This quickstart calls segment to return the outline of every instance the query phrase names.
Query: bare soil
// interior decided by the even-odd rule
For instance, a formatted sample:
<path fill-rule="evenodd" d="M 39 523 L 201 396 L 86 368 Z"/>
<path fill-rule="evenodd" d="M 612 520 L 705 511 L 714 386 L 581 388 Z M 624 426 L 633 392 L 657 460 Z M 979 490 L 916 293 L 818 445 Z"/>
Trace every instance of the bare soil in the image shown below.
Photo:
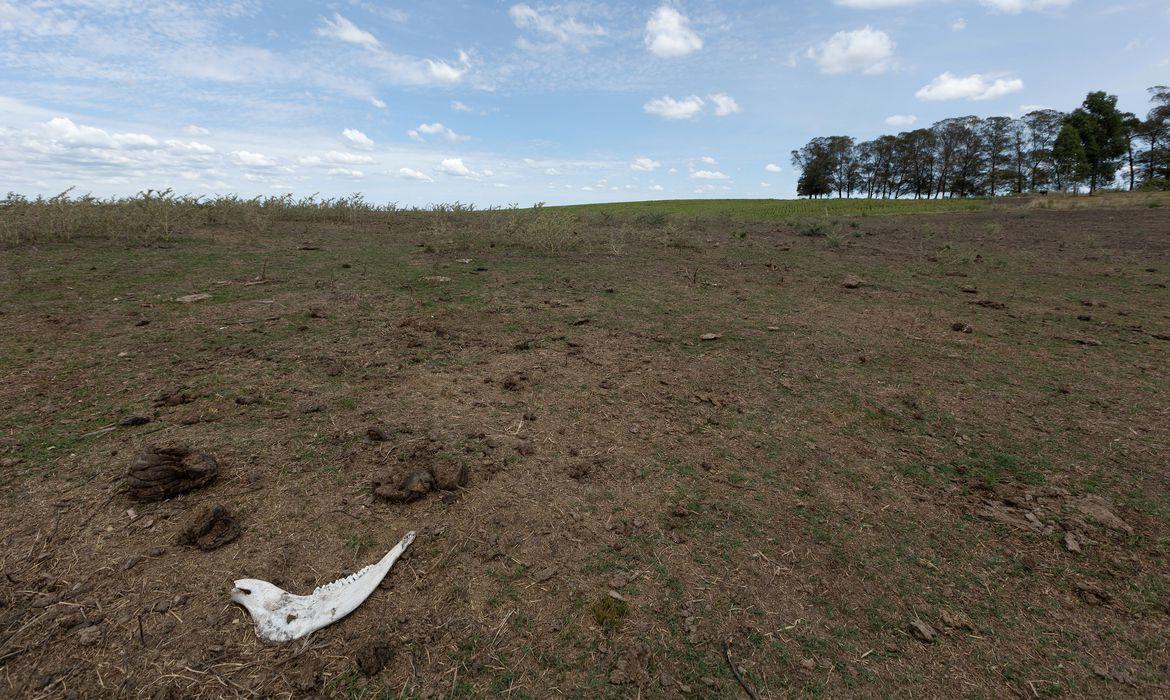
<path fill-rule="evenodd" d="M 1170 691 L 1170 290 L 1170 209 L 1013 210 L 854 219 L 829 238 L 806 237 L 780 222 L 605 223 L 583 234 L 599 244 L 540 251 L 479 227 L 474 215 L 438 227 L 424 218 L 377 218 L 351 225 L 279 223 L 264 233 L 222 226 L 139 248 L 87 241 L 0 250 L 0 534 L 0 693 L 15 697 L 748 697 L 824 696 L 1165 697 Z M 378 559 L 410 529 L 420 534 L 407 554 L 355 614 L 297 643 L 267 647 L 228 596 L 234 579 L 252 576 L 302 594 Z M 165 501 L 132 500 L 127 478 L 145 448 L 184 447 L 215 458 L 219 476 Z M 214 517 L 216 505 L 239 525 L 238 537 Z M 182 545 L 189 528 L 216 546 Z"/>

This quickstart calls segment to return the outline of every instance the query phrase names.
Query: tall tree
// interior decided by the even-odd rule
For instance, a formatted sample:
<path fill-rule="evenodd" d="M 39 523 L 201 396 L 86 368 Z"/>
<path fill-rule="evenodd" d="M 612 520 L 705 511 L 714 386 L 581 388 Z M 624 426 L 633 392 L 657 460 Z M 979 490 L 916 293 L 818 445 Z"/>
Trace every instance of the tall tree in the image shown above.
<path fill-rule="evenodd" d="M 1052 153 L 1055 142 L 1061 130 L 1066 115 L 1056 110 L 1038 110 L 1025 115 L 1024 120 L 1027 125 L 1029 137 L 1029 162 L 1030 178 L 1029 189 L 1036 191 L 1053 184 L 1053 172 Z"/>
<path fill-rule="evenodd" d="M 1082 136 L 1072 123 L 1068 123 L 1061 130 L 1054 144 L 1052 154 L 1054 179 L 1057 187 L 1063 190 L 1071 190 L 1075 192 L 1090 174 L 1091 166 L 1085 152 Z"/>
<path fill-rule="evenodd" d="M 986 177 L 987 195 L 994 197 L 999 193 L 1005 181 L 1012 176 L 1008 169 L 1013 157 L 1008 153 L 1012 145 L 1013 120 L 1008 117 L 997 116 L 984 120 L 981 126 L 981 134 L 986 162 Z"/>
<path fill-rule="evenodd" d="M 1091 193 L 1095 193 L 1099 186 L 1111 184 L 1115 179 L 1121 156 L 1125 153 L 1126 135 L 1121 112 L 1117 108 L 1117 97 L 1100 91 L 1089 93 L 1081 107 L 1069 115 L 1067 123 L 1073 126 L 1080 136 L 1085 157 L 1089 165 L 1088 178 Z"/>

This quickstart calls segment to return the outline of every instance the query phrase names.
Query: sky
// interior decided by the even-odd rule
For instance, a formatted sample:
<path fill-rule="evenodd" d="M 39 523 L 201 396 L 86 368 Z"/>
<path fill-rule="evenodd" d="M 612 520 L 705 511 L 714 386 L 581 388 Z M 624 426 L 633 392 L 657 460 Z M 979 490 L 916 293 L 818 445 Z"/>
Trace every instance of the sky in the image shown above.
<path fill-rule="evenodd" d="M 788 155 L 816 135 L 846 134 L 865 139 L 957 116 L 1019 115 L 1037 107 L 1071 110 L 1092 89 L 1118 94 L 1122 109 L 1145 113 L 1147 87 L 1170 83 L 1170 0 L 668 0 L 664 2 L 512 1 L 382 2 L 375 0 L 0 0 L 0 191 L 52 195 L 67 189 L 106 197 L 169 187 L 180 193 L 337 196 L 361 191 L 369 201 L 415 206 L 458 201 L 482 207 L 701 197 L 792 197 L 797 183 Z"/>

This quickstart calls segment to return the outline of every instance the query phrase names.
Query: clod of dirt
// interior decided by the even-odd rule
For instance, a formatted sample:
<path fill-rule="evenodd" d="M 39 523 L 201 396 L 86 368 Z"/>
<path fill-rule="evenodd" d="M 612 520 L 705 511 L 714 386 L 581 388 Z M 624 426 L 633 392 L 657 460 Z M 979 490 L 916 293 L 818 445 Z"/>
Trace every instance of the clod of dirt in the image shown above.
<path fill-rule="evenodd" d="M 377 674 L 387 665 L 394 655 L 394 649 L 387 643 L 381 641 L 368 643 L 359 649 L 355 657 L 356 664 L 360 672 L 366 676 L 373 676 Z"/>
<path fill-rule="evenodd" d="M 503 388 L 509 391 L 518 391 L 522 388 L 523 384 L 529 380 L 529 378 L 527 374 L 523 372 L 516 372 L 506 377 L 502 383 Z"/>
<path fill-rule="evenodd" d="M 154 407 L 173 407 L 187 404 L 194 401 L 195 397 L 186 392 L 186 387 L 180 387 L 163 391 L 154 399 Z"/>
<path fill-rule="evenodd" d="M 430 469 L 435 489 L 446 491 L 456 491 L 460 488 L 466 486 L 469 479 L 469 469 L 466 463 L 455 464 L 447 462 L 434 465 Z"/>
<path fill-rule="evenodd" d="M 1101 606 L 1109 604 L 1113 600 L 1113 596 L 1096 584 L 1081 581 L 1076 584 L 1078 594 L 1085 603 L 1095 606 Z"/>
<path fill-rule="evenodd" d="M 978 288 L 974 286 L 970 285 L 965 285 L 960 287 L 960 291 L 964 293 L 971 294 L 978 294 Z"/>
<path fill-rule="evenodd" d="M 434 489 L 435 481 L 434 477 L 429 470 L 423 469 L 412 470 L 400 479 L 394 477 L 375 479 L 373 484 L 375 496 L 386 500 L 392 503 L 408 503 L 418 500 Z"/>
<path fill-rule="evenodd" d="M 144 416 L 127 416 L 119 421 L 119 426 L 124 427 L 134 427 L 144 425 L 151 422 L 151 418 Z"/>
<path fill-rule="evenodd" d="M 973 332 L 973 328 L 969 324 L 961 322 L 956 322 L 951 325 L 951 329 L 956 332 L 966 333 L 968 334 Z"/>
<path fill-rule="evenodd" d="M 558 572 L 557 567 L 548 567 L 539 571 L 534 575 L 533 579 L 535 583 L 543 583 L 553 578 Z"/>
<path fill-rule="evenodd" d="M 847 274 L 842 283 L 843 287 L 849 289 L 855 289 L 862 286 L 862 280 L 857 276 L 853 274 Z"/>
<path fill-rule="evenodd" d="M 203 551 L 213 551 L 235 540 L 242 533 L 242 528 L 226 509 L 217 505 L 202 512 L 179 538 L 179 544 L 195 547 Z"/>
<path fill-rule="evenodd" d="M 1007 308 L 1006 304 L 1002 302 L 991 300 L 981 300 L 969 303 L 982 307 L 997 310 L 1003 310 Z"/>
<path fill-rule="evenodd" d="M 423 278 L 423 281 L 431 283 L 448 283 L 452 281 L 450 277 L 442 276 L 427 276 Z"/>
<path fill-rule="evenodd" d="M 196 293 L 175 298 L 176 302 L 188 304 L 197 302 L 213 298 L 211 294 L 205 293 Z"/>
<path fill-rule="evenodd" d="M 210 484 L 218 476 L 219 468 L 217 461 L 209 455 L 193 451 L 186 446 L 158 447 L 147 446 L 130 468 L 128 476 L 129 495 L 136 500 L 145 501 L 163 500 Z"/>
<path fill-rule="evenodd" d="M 100 627 L 96 625 L 92 625 L 84 627 L 75 632 L 79 643 L 85 646 L 89 646 L 94 644 L 99 641 L 102 635 L 102 631 Z"/>
<path fill-rule="evenodd" d="M 713 341 L 721 339 L 723 337 L 721 334 L 713 333 L 707 333 L 700 336 L 700 341 Z"/>
<path fill-rule="evenodd" d="M 1092 322 L 1092 315 L 1083 314 L 1082 315 L 1078 315 L 1077 320 L 1084 322 Z"/>
<path fill-rule="evenodd" d="M 377 426 L 370 426 L 366 432 L 367 438 L 372 442 L 384 442 L 388 440 L 388 435 L 384 428 Z"/>
<path fill-rule="evenodd" d="M 1064 546 L 1069 552 L 1076 553 L 1080 553 L 1082 550 L 1081 546 L 1075 535 L 1071 532 L 1066 532 L 1064 538 Z"/>
<path fill-rule="evenodd" d="M 908 628 L 913 637 L 924 643 L 931 643 L 935 641 L 937 634 L 936 630 L 928 624 L 918 618 L 909 623 Z"/>

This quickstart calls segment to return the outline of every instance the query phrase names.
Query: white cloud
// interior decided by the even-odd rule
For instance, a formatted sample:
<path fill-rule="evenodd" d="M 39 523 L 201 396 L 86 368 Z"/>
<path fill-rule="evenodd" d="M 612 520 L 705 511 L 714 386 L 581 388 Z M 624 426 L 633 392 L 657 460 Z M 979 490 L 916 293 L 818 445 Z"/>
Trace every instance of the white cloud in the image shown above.
<path fill-rule="evenodd" d="M 545 169 L 544 174 L 547 176 L 558 176 L 562 174 L 558 169 L 553 167 L 548 167 L 550 168 Z"/>
<path fill-rule="evenodd" d="M 762 181 L 760 183 L 760 187 L 763 188 L 769 188 L 771 187 L 771 183 Z"/>
<path fill-rule="evenodd" d="M 1022 91 L 1024 85 L 1022 80 L 993 74 L 974 74 L 967 76 L 957 76 L 949 72 L 945 72 L 937 77 L 929 84 L 920 89 L 916 94 L 917 98 L 924 101 L 970 100 L 979 101 L 994 99 Z"/>
<path fill-rule="evenodd" d="M 735 99 L 724 93 L 715 93 L 708 96 L 715 107 L 715 115 L 719 117 L 728 116 L 732 114 L 740 113 L 742 109 Z"/>
<path fill-rule="evenodd" d="M 344 177 L 352 179 L 361 179 L 365 177 L 364 171 L 345 168 L 335 168 L 327 171 L 327 176 L 338 177 Z"/>
<path fill-rule="evenodd" d="M 691 95 L 677 100 L 668 96 L 654 99 L 644 105 L 644 111 L 667 119 L 678 120 L 694 118 L 701 112 L 705 104 L 703 99 L 695 95 Z"/>
<path fill-rule="evenodd" d="M 78 22 L 65 16 L 59 12 L 46 11 L 42 14 L 33 8 L 38 4 L 23 0 L 24 7 L 6 1 L 0 0 L 0 31 L 9 31 L 36 37 L 60 36 L 72 34 L 79 28 Z"/>
<path fill-rule="evenodd" d="M 379 109 L 385 109 L 388 105 L 383 101 L 376 97 L 370 97 L 369 100 L 371 105 Z"/>
<path fill-rule="evenodd" d="M 473 110 L 471 107 L 461 101 L 456 100 L 451 103 L 451 108 L 453 111 L 464 112 L 472 112 Z"/>
<path fill-rule="evenodd" d="M 475 177 L 479 175 L 465 165 L 462 158 L 450 158 L 442 160 L 439 169 L 444 172 L 450 175 L 460 177 Z"/>
<path fill-rule="evenodd" d="M 1025 105 L 1021 105 L 1019 108 L 1020 113 L 1024 114 L 1028 114 L 1033 112 L 1042 110 L 1046 109 L 1043 105 L 1033 104 L 1027 104 Z"/>
<path fill-rule="evenodd" d="M 659 192 L 664 190 L 663 186 L 656 184 L 655 184 L 648 187 L 649 190 Z"/>
<path fill-rule="evenodd" d="M 208 129 L 192 124 L 193 125 L 188 125 L 182 128 L 181 131 L 184 135 L 193 137 L 200 136 L 207 136 L 211 133 Z"/>
<path fill-rule="evenodd" d="M 335 151 L 329 151 L 321 156 L 310 156 L 298 158 L 298 163 L 304 166 L 319 166 L 323 165 L 342 166 L 370 164 L 375 162 L 374 158 L 369 155 Z"/>
<path fill-rule="evenodd" d="M 1060 9 L 1070 6 L 1073 0 L 981 0 L 982 4 L 996 11 L 1008 14 L 1018 14 L 1025 11 L 1038 11 L 1050 9 Z"/>
<path fill-rule="evenodd" d="M 57 143 L 69 147 L 92 148 L 118 150 L 151 149 L 159 146 L 158 141 L 149 135 L 138 133 L 110 133 L 100 128 L 76 124 L 68 117 L 55 117 L 44 124 L 44 131 L 47 137 Z"/>
<path fill-rule="evenodd" d="M 253 168 L 271 168 L 277 165 L 276 160 L 262 154 L 244 150 L 237 150 L 230 153 L 232 161 L 238 165 Z"/>
<path fill-rule="evenodd" d="M 729 176 L 719 171 L 699 170 L 690 175 L 691 179 L 702 180 L 730 180 Z"/>
<path fill-rule="evenodd" d="M 808 56 L 817 62 L 822 72 L 826 74 L 841 74 L 859 72 L 866 75 L 876 75 L 886 72 L 892 67 L 895 44 L 887 33 L 867 26 L 859 30 L 838 32 L 820 45 L 809 49 Z"/>
<path fill-rule="evenodd" d="M 598 24 L 586 24 L 572 17 L 557 17 L 551 12 L 541 12 L 522 2 L 511 7 L 509 13 L 515 25 L 519 28 L 532 30 L 546 37 L 556 45 L 566 45 L 585 50 L 596 39 L 606 35 L 606 30 Z M 542 48 L 523 39 L 520 43 L 521 48 Z"/>
<path fill-rule="evenodd" d="M 699 160 L 703 163 L 709 165 L 716 165 L 717 161 L 714 157 L 708 156 L 702 156 Z"/>
<path fill-rule="evenodd" d="M 924 0 L 835 0 L 835 4 L 847 7 L 862 9 L 881 9 L 893 7 L 901 7 L 919 4 Z"/>
<path fill-rule="evenodd" d="M 655 11 L 647 22 L 644 40 L 647 50 L 658 57 L 667 58 L 684 56 L 699 50 L 703 47 L 703 40 L 690 26 L 690 19 L 665 3 Z"/>
<path fill-rule="evenodd" d="M 375 144 L 366 134 L 356 129 L 347 128 L 342 131 L 342 137 L 348 147 L 361 150 L 369 150 L 373 148 Z"/>
<path fill-rule="evenodd" d="M 429 124 L 425 123 L 407 132 L 410 138 L 417 141 L 424 141 L 426 136 L 438 136 L 448 141 L 453 143 L 470 140 L 469 136 L 459 134 L 454 131 L 440 122 L 436 122 Z"/>
<path fill-rule="evenodd" d="M 901 128 L 911 126 L 919 120 L 916 115 L 891 115 L 885 119 L 885 124 L 889 126 Z"/>
<path fill-rule="evenodd" d="M 959 18 L 951 22 L 950 27 L 952 31 L 958 32 L 962 31 L 966 29 L 968 25 L 966 20 L 962 18 Z"/>
<path fill-rule="evenodd" d="M 185 142 L 178 140 L 166 140 L 165 144 L 169 150 L 176 153 L 197 154 L 208 155 L 213 154 L 217 151 L 212 146 L 202 143 L 194 141 Z"/>
<path fill-rule="evenodd" d="M 641 172 L 652 172 L 661 166 L 661 163 L 648 157 L 637 157 L 630 165 L 630 169 Z"/>
<path fill-rule="evenodd" d="M 764 171 L 771 173 L 781 173 L 782 171 L 781 167 L 774 163 L 770 163 L 765 166 Z"/>
<path fill-rule="evenodd" d="M 335 13 L 333 19 L 323 18 L 324 24 L 315 31 L 319 36 L 366 47 L 370 49 L 375 49 L 381 47 L 378 39 L 368 32 L 361 29 L 340 14 Z"/>
<path fill-rule="evenodd" d="M 433 182 L 433 178 L 425 173 L 418 170 L 416 170 L 406 167 L 404 167 L 399 170 L 399 174 L 402 178 L 424 182 Z"/>

